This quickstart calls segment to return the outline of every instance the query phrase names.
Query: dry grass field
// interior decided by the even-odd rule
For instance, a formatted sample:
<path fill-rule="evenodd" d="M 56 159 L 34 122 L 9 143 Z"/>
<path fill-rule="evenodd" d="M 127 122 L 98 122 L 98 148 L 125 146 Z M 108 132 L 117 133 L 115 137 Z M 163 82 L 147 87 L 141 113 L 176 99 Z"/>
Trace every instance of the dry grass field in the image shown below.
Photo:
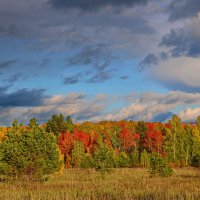
<path fill-rule="evenodd" d="M 165 178 L 159 177 L 149 177 L 147 169 L 114 169 L 113 172 L 104 176 L 93 170 L 73 169 L 66 170 L 64 174 L 51 176 L 47 182 L 40 183 L 36 182 L 24 182 L 20 181 L 12 182 L 0 182 L 0 200 L 69 200 L 73 199 L 88 200 L 129 200 L 133 199 L 138 200 L 179 200 L 200 200 L 200 172 L 198 169 L 188 168 L 184 168 L 175 170 L 174 176 Z"/>

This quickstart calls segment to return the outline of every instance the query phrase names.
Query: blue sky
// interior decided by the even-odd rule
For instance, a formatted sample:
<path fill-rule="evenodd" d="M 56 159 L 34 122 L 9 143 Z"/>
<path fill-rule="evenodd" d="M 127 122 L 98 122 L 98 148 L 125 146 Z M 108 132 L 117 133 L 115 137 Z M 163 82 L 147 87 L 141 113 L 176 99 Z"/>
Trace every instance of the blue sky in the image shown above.
<path fill-rule="evenodd" d="M 18 118 L 20 122 L 26 123 L 30 118 L 35 117 L 41 122 L 45 122 L 54 113 L 61 113 L 65 115 L 71 115 L 74 121 L 85 121 L 116 120 L 127 119 L 153 121 L 166 121 L 174 114 L 178 114 L 184 121 L 194 121 L 200 113 L 200 80 L 199 76 L 200 68 L 200 2 L 196 0 L 167 0 L 162 2 L 158 0 L 110 0 L 106 1 L 96 0 L 92 1 L 86 0 L 36 0 L 31 2 L 24 0 L 1 0 L 0 5 L 0 124 L 5 125 L 9 124 L 14 118 Z"/>

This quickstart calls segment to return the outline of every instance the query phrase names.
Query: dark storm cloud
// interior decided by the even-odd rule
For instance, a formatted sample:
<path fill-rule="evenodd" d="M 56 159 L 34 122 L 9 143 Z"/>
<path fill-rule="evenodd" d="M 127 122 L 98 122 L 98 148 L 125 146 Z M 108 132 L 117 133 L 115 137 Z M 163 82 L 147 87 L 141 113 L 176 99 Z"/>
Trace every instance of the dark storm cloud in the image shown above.
<path fill-rule="evenodd" d="M 100 44 L 99 45 L 93 46 L 89 46 L 83 47 L 83 49 L 79 52 L 73 56 L 68 59 L 68 63 L 67 64 L 68 66 L 81 65 L 86 65 L 86 66 L 90 65 L 94 66 L 94 68 L 98 70 L 102 70 L 109 66 L 109 65 L 115 58 L 111 53 L 111 52 L 107 46 Z"/>
<path fill-rule="evenodd" d="M 53 5 L 52 6 L 56 8 L 67 9 L 78 9 L 84 11 L 95 11 L 102 8 L 109 6 L 116 8 L 123 7 L 129 7 L 133 6 L 137 4 L 141 4 L 142 5 L 146 4 L 149 0 L 72 0 L 49 0 L 49 3 Z"/>
<path fill-rule="evenodd" d="M 73 75 L 64 77 L 63 82 L 64 85 L 71 85 L 76 84 L 81 82 L 88 83 L 96 84 L 97 83 L 102 83 L 106 81 L 111 79 L 113 77 L 113 73 L 112 70 L 108 71 L 104 70 L 98 70 L 94 72 L 90 72 L 84 71 L 86 72 L 81 72 L 74 74 Z"/>
<path fill-rule="evenodd" d="M 122 80 L 126 80 L 130 78 L 129 76 L 125 75 L 123 76 L 121 76 L 120 79 Z"/>
<path fill-rule="evenodd" d="M 102 70 L 104 71 L 97 71 L 92 77 L 87 80 L 88 83 L 102 83 L 106 81 L 111 79 L 113 76 L 112 72 L 110 71 L 106 71 Z"/>
<path fill-rule="evenodd" d="M 41 63 L 40 66 L 40 67 L 44 67 L 48 66 L 51 60 L 48 58 L 44 58 Z"/>
<path fill-rule="evenodd" d="M 160 46 L 165 46 L 170 48 L 171 55 L 174 57 L 182 56 L 184 55 L 192 57 L 199 57 L 200 55 L 200 36 L 197 34 L 193 34 L 192 30 L 190 30 L 183 28 L 179 28 L 181 29 L 172 29 L 170 33 L 164 36 L 163 36 Z"/>
<path fill-rule="evenodd" d="M 167 52 L 161 52 L 160 55 L 160 59 L 165 60 L 167 60 L 169 57 L 169 53 Z"/>
<path fill-rule="evenodd" d="M 192 93 L 200 93 L 200 86 L 198 86 L 186 85 L 185 83 L 177 81 L 172 80 L 168 80 L 166 81 L 162 81 L 163 85 L 170 90 L 181 91 Z"/>
<path fill-rule="evenodd" d="M 192 17 L 196 16 L 200 10 L 200 1 L 198 0 L 173 0 L 169 5 L 167 10 L 170 14 L 169 20 L 171 21 L 175 21 L 176 20 L 185 18 Z"/>
<path fill-rule="evenodd" d="M 43 89 L 25 89 L 27 88 L 17 90 L 17 91 L 9 93 L 7 91 L 8 87 L 1 87 L 0 90 L 0 107 L 13 107 L 24 106 L 22 107 L 28 106 L 32 106 L 41 105 L 42 103 L 44 98 L 46 97 L 44 93 L 45 93 L 45 90 Z"/>
<path fill-rule="evenodd" d="M 149 67 L 153 65 L 157 65 L 158 63 L 158 57 L 157 56 L 153 54 L 151 54 L 147 55 L 144 59 L 144 60 L 141 61 L 140 64 L 140 70 L 142 70 L 146 68 L 147 67 Z"/>
<path fill-rule="evenodd" d="M 4 26 L 0 26 L 0 35 L 7 35 L 5 36 L 10 35 L 14 35 L 16 32 L 16 27 L 13 23 L 12 25 Z"/>
<path fill-rule="evenodd" d="M 75 84 L 81 81 L 83 77 L 83 74 L 81 73 L 77 73 L 77 74 L 70 76 L 65 77 L 63 80 L 64 85 L 70 85 Z"/>
<path fill-rule="evenodd" d="M 99 56 L 100 55 L 99 51 L 100 50 L 96 48 L 94 49 L 90 48 L 92 47 L 86 47 L 84 48 L 80 51 L 80 52 L 73 56 L 69 58 L 68 66 L 69 65 L 85 65 L 92 64 L 94 62 L 95 58 Z"/>
<path fill-rule="evenodd" d="M 116 57 L 112 55 L 111 50 L 110 52 L 109 48 L 105 45 L 100 44 L 96 46 L 89 46 L 83 47 L 83 49 L 79 52 L 70 58 L 68 60 L 67 66 L 74 66 L 78 65 L 82 67 L 84 66 L 90 68 L 90 71 L 87 69 L 83 72 L 70 76 L 67 77 L 63 79 L 64 84 L 74 84 L 79 82 L 94 83 L 101 83 L 112 78 L 113 74 L 113 72 L 117 69 L 115 69 L 110 66 L 116 59 Z"/>
<path fill-rule="evenodd" d="M 0 69 L 3 69 L 11 66 L 17 63 L 19 61 L 16 59 L 12 60 L 2 61 L 0 61 Z"/>
<path fill-rule="evenodd" d="M 4 79 L 4 82 L 7 82 L 8 84 L 12 84 L 18 81 L 19 79 L 24 78 L 26 78 L 20 73 L 16 73 L 12 75 L 6 79 Z"/>
<path fill-rule="evenodd" d="M 0 94 L 4 93 L 8 90 L 9 86 L 1 86 L 0 89 Z"/>

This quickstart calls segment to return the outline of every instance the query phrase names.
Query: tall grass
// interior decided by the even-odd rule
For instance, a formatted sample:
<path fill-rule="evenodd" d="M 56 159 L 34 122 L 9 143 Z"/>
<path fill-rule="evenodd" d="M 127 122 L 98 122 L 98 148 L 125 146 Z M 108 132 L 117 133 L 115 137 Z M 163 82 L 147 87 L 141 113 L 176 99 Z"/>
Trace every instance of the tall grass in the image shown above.
<path fill-rule="evenodd" d="M 37 182 L 25 182 L 21 181 L 11 182 L 0 182 L 0 200 L 65 200 L 78 199 L 95 200 L 93 199 L 102 200 L 129 200 L 133 199 L 140 200 L 163 200 L 183 200 L 200 200 L 200 171 L 192 168 L 184 168 L 182 169 L 176 169 L 174 175 L 171 177 L 164 178 L 158 177 L 149 177 L 147 169 L 114 169 L 112 173 L 102 177 L 103 176 L 94 170 L 72 169 L 66 170 L 64 174 L 60 175 L 54 175 L 46 182 L 41 183 Z"/>

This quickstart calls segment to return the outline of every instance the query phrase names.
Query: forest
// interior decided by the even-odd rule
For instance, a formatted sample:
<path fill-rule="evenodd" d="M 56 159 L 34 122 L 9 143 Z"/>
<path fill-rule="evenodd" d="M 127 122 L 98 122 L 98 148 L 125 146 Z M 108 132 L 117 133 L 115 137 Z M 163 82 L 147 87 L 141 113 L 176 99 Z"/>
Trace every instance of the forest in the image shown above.
<path fill-rule="evenodd" d="M 17 120 L 13 121 L 12 126 L 8 127 L 1 127 L 0 132 L 0 170 L 1 174 L 12 176 L 24 175 L 38 175 L 49 174 L 64 168 L 93 168 L 104 171 L 114 168 L 128 168 L 141 167 L 148 168 L 154 167 L 152 173 L 161 173 L 155 171 L 159 164 L 162 168 L 181 167 L 185 167 L 189 166 L 196 167 L 200 167 L 200 117 L 198 117 L 195 123 L 182 123 L 180 118 L 175 115 L 167 123 L 153 122 L 155 123 L 140 121 L 103 121 L 96 123 L 91 122 L 75 123 L 75 125 L 69 115 L 66 119 L 62 114 L 59 115 L 55 114 L 46 123 L 39 125 L 35 118 L 30 119 L 29 125 L 20 124 Z"/>

